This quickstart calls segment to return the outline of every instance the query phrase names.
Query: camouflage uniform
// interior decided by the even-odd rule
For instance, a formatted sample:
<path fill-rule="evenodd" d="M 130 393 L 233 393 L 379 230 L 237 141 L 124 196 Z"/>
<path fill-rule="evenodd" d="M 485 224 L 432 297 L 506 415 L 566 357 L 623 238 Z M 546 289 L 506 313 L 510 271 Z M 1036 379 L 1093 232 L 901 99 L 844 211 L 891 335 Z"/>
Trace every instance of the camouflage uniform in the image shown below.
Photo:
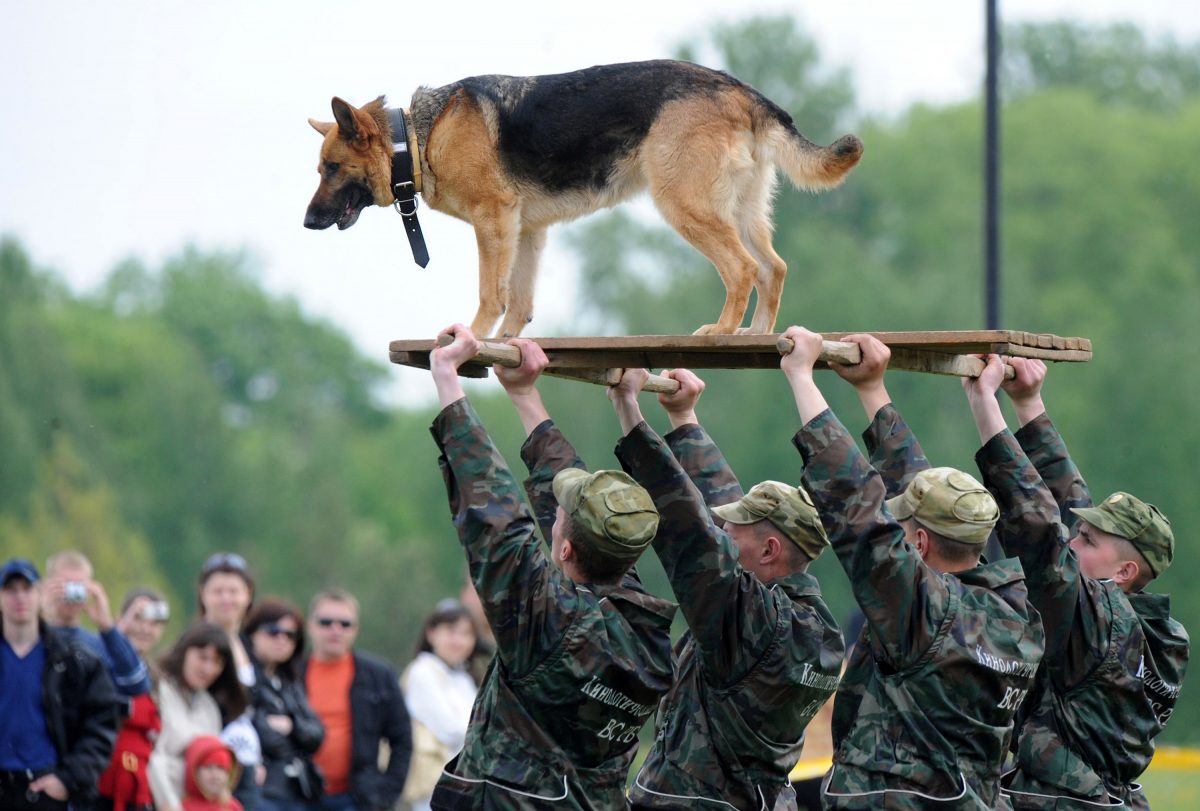
<path fill-rule="evenodd" d="M 1124 804 L 1134 808 L 1149 808 L 1135 779 L 1147 768 L 1153 754 L 1153 740 L 1171 715 L 1186 666 L 1189 642 L 1183 628 L 1170 618 L 1168 596 L 1140 593 L 1126 595 L 1113 581 L 1099 581 L 1082 575 L 1059 516 L 1072 528 L 1078 519 L 1069 510 L 1092 505 L 1086 486 L 1050 419 L 1042 414 L 1014 435 L 1007 430 L 990 439 L 976 455 L 980 469 L 1001 505 L 1000 538 L 1007 552 L 1019 556 L 1027 571 L 1032 601 L 1042 613 L 1047 639 L 1046 667 L 1039 679 L 1039 695 L 1030 703 L 1018 744 L 1016 770 L 1005 778 L 1005 790 L 1020 809 L 1082 809 Z M 1019 531 L 1033 522 L 1044 525 L 1040 532 Z"/>
<path fill-rule="evenodd" d="M 617 454 L 624 468 L 652 494 L 662 519 L 653 546 L 667 573 L 690 629 L 677 646 L 677 680 L 658 711 L 655 742 L 629 793 L 635 809 L 738 809 L 742 811 L 796 807 L 787 776 L 799 758 L 804 728 L 836 688 L 844 651 L 840 630 L 821 597 L 818 581 L 808 573 L 796 573 L 764 583 L 737 563 L 737 547 L 713 522 L 705 505 L 738 500 L 743 492 L 717 447 L 698 424 L 685 427 L 671 434 L 671 448 L 643 422 L 618 443 Z"/>
<path fill-rule="evenodd" d="M 1032 682 L 1044 648 L 1038 615 L 1028 606 L 1020 563 L 1008 560 L 953 574 L 939 574 L 924 563 L 884 504 L 885 485 L 832 412 L 824 411 L 798 432 L 794 440 L 806 464 L 804 483 L 816 503 L 871 631 L 867 637 L 872 660 L 853 723 L 843 734 L 822 794 L 828 808 L 1007 808 L 998 788 L 1001 763 L 1010 741 L 1017 704 Z"/>
<path fill-rule="evenodd" d="M 917 439 L 894 406 L 889 403 L 880 408 L 862 435 L 873 468 L 879 472 L 888 498 L 899 496 L 917 473 L 931 467 Z M 834 700 L 832 723 L 832 737 L 835 750 L 852 727 L 862 698 L 874 668 L 869 624 L 864 623 L 858 639 L 850 647 L 847 653 L 846 669 Z"/>
<path fill-rule="evenodd" d="M 548 807 L 602 811 L 625 807 L 624 784 L 638 744 L 637 732 L 671 684 L 670 625 L 676 606 L 646 593 L 632 576 L 615 586 L 576 584 L 560 572 L 538 544 L 534 519 L 522 501 L 520 489 L 465 397 L 442 410 L 433 425 L 455 524 L 467 554 L 469 570 L 497 639 L 498 651 L 477 699 L 462 752 L 447 766 L 431 801 L 437 809 L 531 809 Z M 549 420 L 537 428 L 522 451 L 532 462 L 529 489 L 539 506 L 539 519 L 546 513 L 545 497 L 555 470 L 582 464 Z"/>

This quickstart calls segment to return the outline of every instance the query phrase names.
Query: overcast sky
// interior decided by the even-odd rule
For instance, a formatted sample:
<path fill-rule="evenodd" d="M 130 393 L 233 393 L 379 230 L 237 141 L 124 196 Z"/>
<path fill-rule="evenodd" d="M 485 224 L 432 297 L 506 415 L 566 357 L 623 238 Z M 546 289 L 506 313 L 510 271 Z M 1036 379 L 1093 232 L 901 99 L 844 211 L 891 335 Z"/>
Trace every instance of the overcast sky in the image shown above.
<path fill-rule="evenodd" d="M 431 336 L 446 323 L 471 320 L 476 302 L 476 256 L 471 226 L 424 208 L 420 215 L 433 261 L 425 271 L 414 265 L 396 214 L 390 209 L 368 209 L 351 230 L 314 232 L 302 228 L 303 212 L 316 186 L 317 136 L 304 121 L 309 117 L 328 119 L 333 94 L 358 104 L 382 94 L 405 106 L 416 85 L 438 85 L 480 73 L 533 74 L 567 71 L 595 64 L 665 57 L 681 41 L 703 34 L 714 22 L 763 13 L 791 12 L 817 38 L 828 65 L 851 68 L 861 110 L 897 113 L 916 100 L 951 102 L 977 93 L 982 79 L 983 0 L 845 0 L 817 3 L 706 0 L 443 2 L 248 2 L 0 0 L 0 106 L 1 111 L 0 233 L 17 236 L 38 263 L 53 267 L 77 289 L 90 289 L 121 259 L 135 256 L 154 266 L 189 242 L 203 249 L 250 249 L 270 290 L 297 296 L 306 311 L 340 324 L 363 350 L 384 360 L 389 339 Z M 1200 4 L 1165 0 L 1000 0 L 1006 21 L 1067 17 L 1092 22 L 1132 20 L 1150 32 L 1200 39 Z M 529 334 L 569 333 L 575 262 L 552 232 Z M 398 397 L 423 400 L 429 389 L 423 374 L 396 374 Z"/>

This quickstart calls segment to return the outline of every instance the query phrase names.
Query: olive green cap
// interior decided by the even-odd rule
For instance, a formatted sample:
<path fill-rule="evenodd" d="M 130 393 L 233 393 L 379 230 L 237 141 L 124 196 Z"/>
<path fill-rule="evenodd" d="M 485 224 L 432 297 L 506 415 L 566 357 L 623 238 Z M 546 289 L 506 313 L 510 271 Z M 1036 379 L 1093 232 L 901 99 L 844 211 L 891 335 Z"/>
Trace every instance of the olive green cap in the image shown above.
<path fill-rule="evenodd" d="M 1127 493 L 1118 492 L 1111 495 L 1098 506 L 1089 508 L 1072 508 L 1071 512 L 1102 531 L 1127 540 L 1144 556 L 1155 577 L 1160 576 L 1173 561 L 1174 543 L 1173 532 L 1169 521 L 1156 506 L 1147 503 Z"/>
<path fill-rule="evenodd" d="M 713 508 L 712 512 L 724 521 L 735 524 L 753 524 L 763 520 L 770 521 L 784 536 L 798 547 L 811 559 L 816 559 L 829 544 L 819 515 L 808 493 L 802 489 L 781 482 L 768 480 L 755 485 L 739 501 Z"/>
<path fill-rule="evenodd" d="M 918 524 L 946 538 L 965 544 L 981 546 L 986 542 L 999 516 L 998 506 L 990 493 L 972 476 L 954 468 L 940 467 L 923 470 L 914 477 L 902 494 L 886 501 L 886 505 L 895 518 L 902 520 L 913 518 Z"/>
<path fill-rule="evenodd" d="M 552 485 L 553 492 L 559 504 L 585 537 L 570 538 L 574 542 L 588 542 L 600 552 L 620 560 L 635 561 L 654 538 L 659 522 L 659 515 L 649 493 L 628 475 L 620 471 L 604 470 L 591 473 L 579 468 L 567 468 L 555 475 Z"/>

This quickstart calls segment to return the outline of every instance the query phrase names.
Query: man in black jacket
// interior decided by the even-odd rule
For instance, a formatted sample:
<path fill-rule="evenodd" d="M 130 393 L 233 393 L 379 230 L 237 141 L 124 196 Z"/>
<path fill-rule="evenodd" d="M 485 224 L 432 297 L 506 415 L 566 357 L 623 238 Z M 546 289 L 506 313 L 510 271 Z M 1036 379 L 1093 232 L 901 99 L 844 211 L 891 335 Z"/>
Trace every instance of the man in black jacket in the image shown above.
<path fill-rule="evenodd" d="M 313 641 L 313 656 L 305 663 L 302 676 L 311 705 L 325 728 L 325 739 L 314 757 L 326 780 L 325 795 L 313 808 L 322 811 L 382 811 L 393 808 L 402 791 L 407 775 L 412 748 L 411 725 L 394 668 L 377 658 L 352 649 L 358 630 L 358 602 L 352 595 L 337 588 L 318 593 L 311 602 L 307 630 Z M 385 770 L 379 767 L 381 744 L 385 740 L 391 752 Z"/>
<path fill-rule="evenodd" d="M 13 558 L 0 568 L 0 712 L 0 811 L 65 811 L 69 803 L 78 808 L 94 798 L 97 779 L 107 765 L 124 701 L 120 700 L 100 658 L 62 632 L 48 627 L 39 620 L 40 580 L 36 567 L 27 560 Z"/>

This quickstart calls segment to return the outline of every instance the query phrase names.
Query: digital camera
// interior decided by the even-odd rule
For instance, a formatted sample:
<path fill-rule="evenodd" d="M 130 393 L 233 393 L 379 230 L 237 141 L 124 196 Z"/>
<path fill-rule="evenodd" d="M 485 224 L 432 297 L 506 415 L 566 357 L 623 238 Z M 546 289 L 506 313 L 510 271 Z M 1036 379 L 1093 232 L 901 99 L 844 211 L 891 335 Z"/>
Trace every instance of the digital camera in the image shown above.
<path fill-rule="evenodd" d="M 164 622 L 168 620 L 170 616 L 169 605 L 161 600 L 145 604 L 139 612 L 140 619 L 148 621 L 157 621 Z"/>
<path fill-rule="evenodd" d="M 66 581 L 63 586 L 63 602 L 69 604 L 82 604 L 86 602 L 88 597 L 88 591 L 86 586 L 83 582 L 77 581 Z"/>

